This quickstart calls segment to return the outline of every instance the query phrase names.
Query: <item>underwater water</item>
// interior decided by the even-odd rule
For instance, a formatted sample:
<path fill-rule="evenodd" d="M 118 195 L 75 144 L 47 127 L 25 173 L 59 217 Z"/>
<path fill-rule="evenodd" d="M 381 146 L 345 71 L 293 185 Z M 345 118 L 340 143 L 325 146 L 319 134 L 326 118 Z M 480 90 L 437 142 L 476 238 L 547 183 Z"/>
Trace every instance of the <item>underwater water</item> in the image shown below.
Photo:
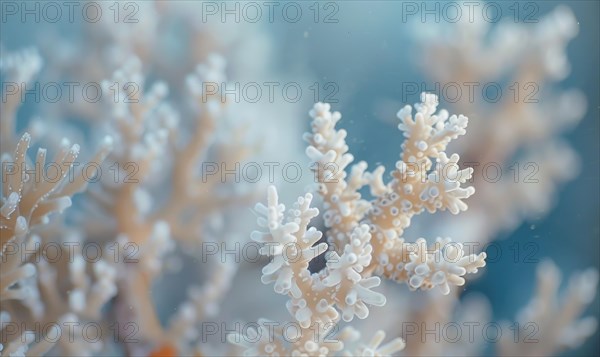
<path fill-rule="evenodd" d="M 600 349 L 598 279 L 600 248 L 600 90 L 599 3 L 595 1 L 160 1 L 102 1 L 1 1 L 0 8 L 2 184 L 0 258 L 0 355 L 74 355 L 188 356 L 253 355 L 531 355 L 597 355 Z"/>

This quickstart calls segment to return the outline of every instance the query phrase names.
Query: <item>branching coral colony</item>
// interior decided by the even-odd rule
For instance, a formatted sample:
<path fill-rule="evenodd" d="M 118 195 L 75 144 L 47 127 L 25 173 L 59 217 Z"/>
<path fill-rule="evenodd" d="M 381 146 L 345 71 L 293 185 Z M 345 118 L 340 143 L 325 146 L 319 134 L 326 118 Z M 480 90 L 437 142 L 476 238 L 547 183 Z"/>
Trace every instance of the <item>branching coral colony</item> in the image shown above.
<path fill-rule="evenodd" d="M 461 187 L 472 176 L 472 168 L 458 169 L 458 155 L 446 156 L 445 149 L 450 141 L 465 133 L 468 120 L 465 116 L 450 115 L 444 110 L 436 111 L 438 100 L 435 95 L 423 93 L 414 115 L 409 105 L 398 112 L 399 127 L 404 133 L 401 158 L 397 163 L 390 182 L 383 182 L 384 167 L 379 167 L 368 173 L 366 163 L 360 162 L 352 166 L 348 177 L 344 171 L 354 161 L 345 141 L 346 130 L 334 128 L 342 115 L 338 112 L 331 112 L 329 104 L 317 103 L 311 112 L 312 132 L 304 136 L 309 145 L 306 152 L 313 162 L 318 184 L 318 194 L 323 198 L 325 211 L 324 216 L 328 243 L 318 243 L 323 234 L 309 224 L 319 213 L 318 209 L 310 207 L 313 196 L 309 193 L 299 198 L 292 209 L 286 211 L 285 206 L 279 203 L 276 188 L 269 187 L 267 205 L 257 204 L 256 211 L 261 215 L 257 223 L 266 230 L 253 232 L 252 239 L 264 244 L 260 253 L 272 259 L 263 269 L 262 283 L 273 283 L 275 292 L 289 297 L 287 308 L 297 325 L 294 336 L 289 335 L 290 329 L 268 329 L 262 326 L 246 335 L 234 334 L 229 336 L 229 341 L 245 346 L 247 355 L 328 355 L 342 350 L 349 355 L 387 355 L 404 349 L 404 340 L 397 338 L 381 346 L 386 334 L 379 330 L 370 342 L 351 349 L 351 344 L 359 335 L 356 330 L 348 329 L 334 338 L 329 338 L 340 319 L 349 323 L 355 316 L 362 320 L 369 315 L 369 305 L 384 306 L 387 298 L 375 290 L 381 283 L 380 276 L 407 284 L 411 290 L 438 288 L 442 294 L 449 294 L 451 286 L 462 286 L 465 282 L 464 275 L 474 273 L 485 264 L 485 253 L 467 254 L 460 243 L 454 243 L 448 238 L 440 238 L 428 246 L 425 239 L 419 238 L 413 243 L 406 242 L 402 234 L 409 225 L 413 216 L 426 211 L 448 210 L 455 214 L 468 208 L 463 201 L 474 193 L 473 187 Z M 331 250 L 326 254 L 326 267 L 318 272 L 311 273 L 308 262 L 328 250 L 328 244 Z M 375 199 L 370 201 L 361 198 L 360 189 L 368 185 Z"/>
<path fill-rule="evenodd" d="M 194 336 L 200 320 L 218 313 L 218 300 L 228 289 L 235 267 L 231 264 L 214 264 L 212 277 L 201 287 L 191 286 L 188 298 L 166 327 L 160 322 L 151 291 L 152 283 L 164 271 L 165 259 L 178 246 L 192 247 L 210 236 L 211 223 L 234 211 L 225 209 L 235 202 L 238 208 L 255 199 L 254 193 L 213 178 L 201 181 L 195 167 L 202 158 L 228 163 L 241 162 L 256 147 L 250 142 L 241 140 L 243 129 L 232 120 L 227 104 L 211 97 L 203 104 L 199 98 L 204 94 L 199 83 L 206 79 L 225 81 L 224 60 L 216 55 L 209 55 L 206 61 L 187 77 L 187 89 L 192 103 L 188 110 L 176 110 L 167 103 L 168 87 L 160 80 L 145 88 L 141 62 L 133 56 L 112 76 L 116 83 L 137 83 L 143 91 L 129 91 L 125 84 L 118 100 L 108 102 L 107 119 L 93 128 L 106 135 L 87 170 L 75 170 L 74 165 L 80 148 L 64 139 L 48 167 L 44 149 L 39 149 L 34 161 L 26 154 L 33 140 L 41 141 L 41 134 L 33 124 L 19 138 L 16 134 L 16 118 L 20 95 L 11 95 L 1 111 L 2 137 L 2 197 L 0 212 L 0 356 L 40 355 L 50 351 L 57 354 L 79 356 L 105 353 L 112 354 L 146 355 L 153 351 L 184 355 L 201 354 L 206 347 L 196 343 Z M 0 65 L 9 82 L 30 83 L 41 68 L 42 60 L 35 50 L 2 55 Z M 88 182 L 94 182 L 87 191 L 80 210 L 67 210 L 71 223 L 49 214 L 60 213 L 71 205 L 71 196 L 84 190 Z M 117 166 L 130 180 L 115 180 L 114 175 L 96 175 L 96 170 L 105 159 Z M 91 244 L 103 252 L 98 260 L 80 251 Z M 90 337 L 82 329 L 90 324 L 100 329 L 102 338 Z M 43 171 L 47 168 L 60 167 L 60 175 Z M 228 125 L 223 135 L 215 135 L 224 124 Z M 182 111 L 190 121 L 179 120 Z M 223 236 L 230 236 L 225 229 L 219 229 Z"/>
<path fill-rule="evenodd" d="M 271 71 L 268 36 L 256 25 L 222 26 L 196 21 L 203 5 L 199 2 L 142 1 L 129 4 L 136 8 L 138 21 L 114 21 L 112 16 L 102 16 L 99 22 L 85 22 L 75 27 L 33 24 L 27 33 L 35 33 L 40 54 L 32 49 L 11 53 L 0 44 L 3 91 L 5 82 L 22 84 L 16 92 L 4 93 L 0 116 L 2 175 L 0 254 L 0 356 L 31 354 L 70 355 L 198 355 L 227 354 L 234 346 L 218 341 L 197 341 L 201 323 L 220 315 L 222 296 L 239 286 L 230 283 L 239 270 L 233 262 L 220 262 L 216 255 L 197 265 L 202 243 L 220 245 L 232 240 L 238 243 L 249 239 L 244 219 L 238 214 L 257 200 L 264 188 L 261 182 L 254 184 L 223 182 L 219 174 L 202 177 L 202 163 L 219 163 L 226 169 L 246 164 L 247 158 L 275 161 L 303 151 L 277 141 L 286 134 L 257 144 L 262 134 L 282 131 L 273 122 L 282 117 L 288 118 L 284 131 L 294 132 L 295 109 L 288 105 L 223 102 L 223 93 L 203 93 L 205 82 L 218 82 L 220 89 L 235 86 L 230 80 L 280 77 Z M 22 86 L 31 90 L 39 83 L 71 83 L 102 84 L 103 100 L 96 102 L 78 94 L 71 100 L 23 104 Z M 29 181 L 18 174 L 24 162 L 27 170 L 56 164 L 70 173 L 66 179 L 53 183 Z M 101 340 L 85 339 L 81 330 L 69 327 L 89 325 L 101 329 Z M 259 116 L 268 123 L 259 129 L 249 127 L 246 120 Z M 43 247 L 59 247 L 60 260 L 46 254 Z M 170 294 L 174 283 L 180 290 L 189 287 L 187 297 Z M 110 12 L 111 2 L 96 2 L 104 15 Z M 56 143 L 56 138 L 66 137 L 83 145 L 70 145 L 68 140 Z M 41 117 L 25 118 L 32 107 Z M 102 251 L 101 259 L 94 262 L 95 247 Z M 102 174 L 94 175 L 93 168 L 102 164 Z M 91 248 L 87 253 L 81 249 L 70 251 L 74 246 Z M 34 152 L 41 145 L 49 150 L 40 150 L 37 159 Z M 38 174 L 34 176 L 53 177 L 54 172 Z M 87 166 L 83 182 L 78 174 Z M 96 148 L 98 156 L 89 158 Z"/>

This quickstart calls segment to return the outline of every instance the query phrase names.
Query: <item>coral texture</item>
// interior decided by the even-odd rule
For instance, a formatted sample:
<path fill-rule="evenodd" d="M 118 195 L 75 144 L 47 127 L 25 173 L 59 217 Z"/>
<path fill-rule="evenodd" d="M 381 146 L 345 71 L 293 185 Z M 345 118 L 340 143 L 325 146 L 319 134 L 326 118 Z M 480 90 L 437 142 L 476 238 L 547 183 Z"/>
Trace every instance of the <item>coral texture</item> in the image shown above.
<path fill-rule="evenodd" d="M 465 133 L 468 120 L 465 116 L 450 115 L 444 110 L 437 112 L 437 96 L 423 93 L 414 115 L 409 105 L 398 112 L 399 126 L 406 138 L 402 146 L 402 153 L 389 182 L 384 183 L 382 166 L 370 174 L 364 161 L 353 165 L 348 176 L 345 170 L 354 160 L 345 141 L 346 131 L 335 127 L 342 115 L 338 112 L 331 112 L 329 104 L 317 103 L 311 111 L 312 131 L 304 136 L 309 145 L 306 152 L 311 160 L 319 184 L 317 190 L 324 202 L 324 219 L 331 249 L 326 255 L 326 266 L 318 272 L 309 271 L 310 261 L 327 251 L 328 244 L 320 241 L 322 233 L 309 224 L 320 212 L 311 206 L 313 196 L 309 193 L 297 200 L 292 209 L 286 211 L 285 206 L 279 203 L 275 187 L 269 187 L 267 205 L 257 204 L 256 211 L 261 215 L 257 223 L 266 230 L 252 233 L 252 239 L 262 244 L 261 253 L 272 259 L 263 269 L 262 283 L 273 284 L 275 293 L 290 296 L 286 307 L 300 328 L 296 339 L 288 347 L 283 343 L 289 336 L 276 335 L 245 347 L 247 355 L 328 355 L 343 349 L 345 337 L 334 341 L 325 339 L 340 320 L 352 321 L 355 316 L 362 320 L 369 316 L 369 306 L 383 306 L 386 302 L 385 296 L 375 290 L 383 277 L 407 284 L 411 290 L 438 288 L 442 294 L 449 294 L 451 286 L 462 286 L 465 282 L 464 275 L 475 273 L 485 265 L 485 253 L 466 254 L 461 244 L 440 238 L 428 246 L 425 239 L 419 238 L 413 244 L 404 240 L 403 233 L 414 215 L 427 211 L 448 210 L 455 214 L 468 209 L 464 200 L 474 193 L 474 188 L 461 186 L 471 177 L 472 169 L 458 169 L 458 155 L 446 156 L 445 149 L 450 141 Z M 401 350 L 405 343 L 398 338 L 379 348 L 386 334 L 379 330 L 371 342 L 352 352 L 353 355 L 385 355 Z M 363 199 L 358 191 L 368 184 L 375 199 L 370 201 Z M 248 340 L 248 336 L 230 335 L 230 341 Z"/>

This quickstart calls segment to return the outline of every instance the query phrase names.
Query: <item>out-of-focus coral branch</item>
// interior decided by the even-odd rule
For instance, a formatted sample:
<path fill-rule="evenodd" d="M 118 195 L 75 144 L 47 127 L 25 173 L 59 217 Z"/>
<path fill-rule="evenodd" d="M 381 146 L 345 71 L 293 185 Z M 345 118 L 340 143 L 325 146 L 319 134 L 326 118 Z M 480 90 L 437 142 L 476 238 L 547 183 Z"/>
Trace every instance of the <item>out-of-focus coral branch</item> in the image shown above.
<path fill-rule="evenodd" d="M 72 262 L 70 272 L 71 281 L 75 288 L 69 302 L 65 304 L 55 288 L 64 282 L 58 281 L 54 267 L 48 266 L 40 248 L 41 244 L 56 243 L 42 238 L 43 226 L 48 224 L 52 213 L 61 213 L 71 205 L 71 197 L 85 189 L 88 179 L 96 175 L 96 166 L 88 172 L 76 172 L 75 166 L 80 149 L 78 144 L 71 145 L 67 139 L 63 139 L 53 159 L 47 162 L 47 149 L 39 148 L 34 162 L 26 154 L 33 140 L 28 132 L 23 133 L 19 140 L 16 131 L 17 110 L 21 103 L 21 97 L 11 95 L 8 106 L 3 106 L 2 117 L 2 205 L 0 211 L 0 314 L 4 314 L 9 323 L 0 325 L 0 346 L 5 345 L 2 355 L 42 355 L 56 344 L 60 344 L 69 355 L 81 354 L 94 349 L 94 345 L 84 341 L 73 344 L 57 322 L 79 320 L 74 312 L 97 318 L 101 307 L 116 293 L 113 283 L 114 275 L 108 274 L 101 263 L 95 267 L 97 282 L 91 286 L 85 272 L 85 266 L 81 260 Z M 35 51 L 29 50 L 16 54 L 9 54 L 2 58 L 2 70 L 15 75 L 15 80 L 30 82 L 41 67 L 41 61 Z M 108 136 L 91 163 L 99 166 L 111 150 L 112 140 Z M 41 336 L 39 330 L 28 331 L 44 323 L 44 333 L 49 336 L 60 336 L 59 340 Z M 8 321 L 10 315 L 20 324 Z M 15 331 L 20 335 L 13 339 Z"/>
<path fill-rule="evenodd" d="M 448 219 L 449 226 L 470 226 L 470 230 L 464 230 L 464 241 L 487 243 L 499 232 L 515 229 L 522 221 L 546 212 L 551 206 L 553 194 L 559 184 L 573 178 L 578 170 L 578 159 L 572 149 L 560 141 L 559 135 L 579 121 L 586 112 L 586 100 L 584 94 L 575 89 L 564 90 L 556 88 L 556 84 L 569 74 L 570 65 L 566 56 L 566 46 L 578 33 L 578 24 L 571 10 L 560 5 L 535 24 L 516 23 L 505 21 L 493 26 L 479 17 L 454 24 L 429 26 L 428 31 L 420 31 L 423 60 L 421 64 L 430 78 L 443 86 L 449 83 L 460 83 L 477 85 L 506 83 L 513 84 L 497 102 L 485 96 L 473 99 L 470 95 L 463 95 L 451 105 L 477 119 L 470 123 L 470 136 L 457 146 L 465 162 L 475 166 L 477 198 L 471 201 L 472 210 L 457 219 Z M 517 175 L 503 175 L 497 180 L 480 179 L 487 175 L 481 170 L 492 163 L 507 173 L 514 169 L 515 161 L 523 166 Z M 491 209 L 501 214 L 479 215 Z M 561 155 L 551 160 L 549 150 Z M 559 161 L 561 170 L 554 168 Z M 551 150 L 559 145 L 561 150 Z"/>
<path fill-rule="evenodd" d="M 559 268 L 551 261 L 547 260 L 539 264 L 537 271 L 537 284 L 535 294 L 527 306 L 520 311 L 516 321 L 516 331 L 514 336 L 504 336 L 499 345 L 499 355 L 508 356 L 547 356 L 556 354 L 567 349 L 577 348 L 596 331 L 597 320 L 592 317 L 579 318 L 583 311 L 596 297 L 598 282 L 598 272 L 594 269 L 589 269 L 571 276 L 566 291 L 562 297 L 558 298 L 558 291 L 561 280 Z"/>

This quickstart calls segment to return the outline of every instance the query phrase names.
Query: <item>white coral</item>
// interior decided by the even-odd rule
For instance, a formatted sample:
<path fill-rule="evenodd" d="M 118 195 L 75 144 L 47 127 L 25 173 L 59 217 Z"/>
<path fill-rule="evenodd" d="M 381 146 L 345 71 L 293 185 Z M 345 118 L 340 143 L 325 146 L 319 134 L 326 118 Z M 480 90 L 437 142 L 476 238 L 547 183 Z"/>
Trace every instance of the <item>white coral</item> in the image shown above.
<path fill-rule="evenodd" d="M 451 285 L 462 286 L 465 282 L 463 275 L 477 272 L 478 268 L 485 266 L 485 253 L 465 255 L 462 245 L 439 239 L 432 248 L 428 248 L 424 239 L 417 240 L 417 247 L 405 242 L 401 236 L 413 216 L 425 210 L 432 212 L 444 208 L 456 213 L 467 208 L 463 201 L 475 192 L 472 187 L 461 187 L 472 174 L 472 169 L 458 170 L 458 155 L 447 156 L 444 152 L 448 143 L 464 133 L 468 121 L 464 116 L 450 116 L 444 111 L 437 113 L 437 96 L 423 93 L 414 120 L 409 106 L 398 114 L 403 122 L 399 127 L 406 137 L 401 158 L 389 184 L 382 181 L 383 169 L 379 168 L 372 174 L 366 172 L 366 164 L 361 162 L 353 166 L 348 180 L 344 169 L 354 160 L 345 141 L 346 131 L 334 128 L 341 116 L 338 112 L 331 112 L 329 104 L 317 103 L 309 114 L 313 117 L 312 132 L 303 136 L 309 144 L 306 152 L 313 162 L 325 208 L 324 220 L 328 231 L 329 242 L 334 247 L 326 256 L 326 266 L 322 271 L 310 273 L 308 263 L 326 249 L 326 244 L 318 242 L 322 234 L 313 227 L 309 228 L 310 220 L 318 215 L 318 210 L 310 207 L 312 195 L 301 196 L 285 220 L 285 206 L 279 204 L 276 188 L 269 187 L 267 205 L 257 204 L 258 222 L 267 231 L 251 233 L 252 239 L 265 245 L 260 253 L 273 257 L 272 261 L 263 268 L 263 283 L 275 282 L 275 292 L 289 295 L 288 310 L 306 333 L 316 322 L 317 326 L 336 324 L 339 320 L 350 321 L 356 316 L 361 319 L 368 318 L 370 306 L 383 306 L 386 302 L 385 296 L 375 290 L 381 283 L 380 275 L 408 284 L 411 289 L 429 289 L 439 286 L 443 294 L 449 294 Z M 370 343 L 355 352 L 359 355 L 379 356 L 404 349 L 404 342 L 399 338 L 381 347 L 385 334 L 379 331 Z M 319 341 L 308 341 L 304 336 L 290 346 L 289 353 L 296 355 L 319 353 L 324 355 L 332 351 L 320 348 Z M 364 185 L 371 185 L 371 192 L 378 194 L 373 201 L 364 200 L 358 192 Z M 259 347 L 248 343 L 246 351 L 251 354 L 257 353 Z M 286 245 L 291 245 L 291 260 L 287 255 Z M 432 170 L 432 157 L 439 162 Z M 271 348 L 266 354 L 272 354 L 277 349 Z M 415 164 L 410 172 L 407 163 Z"/>

